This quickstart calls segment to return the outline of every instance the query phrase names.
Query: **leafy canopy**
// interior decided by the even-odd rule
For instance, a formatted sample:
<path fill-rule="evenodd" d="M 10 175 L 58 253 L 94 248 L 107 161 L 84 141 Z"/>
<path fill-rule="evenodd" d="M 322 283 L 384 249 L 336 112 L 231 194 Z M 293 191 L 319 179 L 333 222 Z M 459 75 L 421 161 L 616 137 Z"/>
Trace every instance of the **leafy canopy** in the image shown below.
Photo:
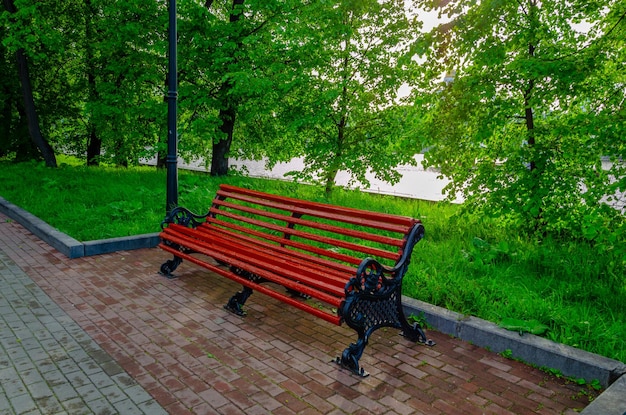
<path fill-rule="evenodd" d="M 458 193 L 466 199 L 466 207 L 499 217 L 529 231 L 568 233 L 615 244 L 619 228 L 623 229 L 623 216 L 602 202 L 624 187 L 625 118 L 626 70 L 624 64 L 624 41 L 626 33 L 626 7 L 623 1 L 592 2 L 577 0 L 567 2 L 527 0 L 518 2 L 461 0 L 447 2 L 417 1 L 423 8 L 439 10 L 445 22 L 420 38 L 413 50 L 423 58 L 424 70 L 421 74 L 416 102 L 426 115 L 421 126 L 425 144 L 431 146 L 426 155 L 427 165 L 439 167 L 442 173 L 453 180 L 447 189 L 452 197 Z M 446 85 L 439 80 L 444 72 L 454 73 L 454 80 Z"/>

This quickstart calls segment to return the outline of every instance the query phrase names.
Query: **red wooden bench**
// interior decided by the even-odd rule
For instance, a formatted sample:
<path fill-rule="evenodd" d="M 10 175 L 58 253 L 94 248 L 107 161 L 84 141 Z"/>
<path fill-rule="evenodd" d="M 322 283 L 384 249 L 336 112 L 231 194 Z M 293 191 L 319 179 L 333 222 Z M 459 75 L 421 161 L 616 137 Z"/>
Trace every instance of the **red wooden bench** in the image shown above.
<path fill-rule="evenodd" d="M 349 208 L 285 197 L 222 184 L 207 214 L 197 215 L 182 207 L 174 208 L 162 224 L 160 248 L 174 254 L 174 259 L 166 261 L 161 267 L 160 272 L 169 278 L 184 258 L 242 285 L 243 289 L 228 300 L 225 309 L 244 316 L 243 306 L 254 289 L 336 325 L 344 322 L 358 333 L 358 341 L 350 345 L 336 361 L 342 366 L 361 376 L 368 376 L 358 363 L 372 332 L 381 327 L 401 328 L 404 336 L 413 341 L 431 344 L 418 324 L 410 324 L 405 317 L 401 301 L 402 279 L 408 268 L 414 245 L 423 237 L 424 228 L 419 220 L 408 217 Z"/>

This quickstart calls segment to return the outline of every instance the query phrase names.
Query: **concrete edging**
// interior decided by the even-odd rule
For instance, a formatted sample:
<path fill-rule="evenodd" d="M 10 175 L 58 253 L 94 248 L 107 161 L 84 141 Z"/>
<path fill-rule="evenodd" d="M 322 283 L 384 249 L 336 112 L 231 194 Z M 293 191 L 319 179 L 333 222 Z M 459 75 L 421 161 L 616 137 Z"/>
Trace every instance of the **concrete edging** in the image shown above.
<path fill-rule="evenodd" d="M 581 411 L 581 415 L 626 415 L 626 376 L 622 376 L 586 407 Z"/>
<path fill-rule="evenodd" d="M 0 197 L 0 212 L 19 223 L 35 235 L 71 259 L 76 258 L 114 252 L 121 250 L 129 250 L 155 247 L 159 241 L 158 233 L 146 234 L 142 235 L 81 242 L 63 233 L 37 217 Z"/>

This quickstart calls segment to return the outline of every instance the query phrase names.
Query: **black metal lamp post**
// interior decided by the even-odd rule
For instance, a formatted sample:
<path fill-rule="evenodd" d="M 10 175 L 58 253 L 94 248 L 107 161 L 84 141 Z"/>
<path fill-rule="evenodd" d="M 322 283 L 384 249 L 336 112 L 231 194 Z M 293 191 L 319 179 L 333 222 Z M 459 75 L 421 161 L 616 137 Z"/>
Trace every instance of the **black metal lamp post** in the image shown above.
<path fill-rule="evenodd" d="M 167 177 L 167 191 L 166 212 L 168 213 L 178 205 L 178 183 L 177 160 L 177 59 L 177 29 L 176 0 L 169 0 L 169 44 L 168 89 L 167 98 L 168 106 L 168 152 L 166 157 Z"/>

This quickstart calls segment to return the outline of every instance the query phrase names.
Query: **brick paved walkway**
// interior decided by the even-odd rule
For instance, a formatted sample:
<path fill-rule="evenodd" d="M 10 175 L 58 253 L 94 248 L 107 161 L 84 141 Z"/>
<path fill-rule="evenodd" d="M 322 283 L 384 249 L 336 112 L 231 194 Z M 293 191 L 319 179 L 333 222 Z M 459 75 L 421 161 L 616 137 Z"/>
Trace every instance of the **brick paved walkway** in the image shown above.
<path fill-rule="evenodd" d="M 107 364 L 130 384 L 136 381 L 138 397 L 145 389 L 169 414 L 371 414 L 575 414 L 589 401 L 577 386 L 555 379 L 538 370 L 433 331 L 428 334 L 439 343 L 433 348 L 412 344 L 399 336 L 395 330 L 380 330 L 373 335 L 360 363 L 372 374 L 367 379 L 357 379 L 329 362 L 356 338 L 351 329 L 331 325 L 257 293 L 248 300 L 249 316 L 242 319 L 226 312 L 221 306 L 240 287 L 223 278 L 209 278 L 206 271 L 185 262 L 177 269 L 178 279 L 168 280 L 157 274 L 158 266 L 170 256 L 157 249 L 146 249 L 70 260 L 35 237 L 19 225 L 0 215 L 0 250 L 4 255 L 0 272 L 14 278 L 19 272 L 5 270 L 16 266 L 46 292 L 27 301 L 28 292 L 17 299 L 2 285 L 3 303 L 11 307 L 35 307 L 36 312 L 55 312 L 47 296 L 66 313 L 58 317 L 69 334 L 78 336 L 76 343 L 86 345 L 98 364 L 85 371 L 93 387 L 84 393 L 100 393 L 106 400 L 107 392 L 91 375 L 92 370 L 102 377 Z M 9 353 L 0 359 L 0 371 L 20 374 L 24 385 L 30 385 Z M 6 397 L 14 406 L 16 401 L 11 381 L 2 377 L 2 388 Z M 51 390 L 54 397 L 60 382 L 42 376 L 40 386 Z M 67 348 L 68 338 L 53 336 L 71 358 L 79 348 Z M 145 397 L 138 398 L 120 383 L 116 384 L 135 406 Z M 51 338 L 38 353 L 44 356 L 57 347 Z M 36 402 L 39 392 L 26 386 L 21 395 L 30 394 Z M 68 328 L 72 324 L 65 316 L 76 323 L 82 331 Z M 30 360 L 38 362 L 35 352 L 30 352 Z M 94 342 L 81 335 L 83 330 Z"/>
<path fill-rule="evenodd" d="M 0 244 L 0 414 L 51 414 L 64 413 L 77 414 L 106 413 L 141 414 L 166 414 L 153 398 L 92 340 L 90 336 L 77 324 L 12 261 L 3 250 Z"/>

